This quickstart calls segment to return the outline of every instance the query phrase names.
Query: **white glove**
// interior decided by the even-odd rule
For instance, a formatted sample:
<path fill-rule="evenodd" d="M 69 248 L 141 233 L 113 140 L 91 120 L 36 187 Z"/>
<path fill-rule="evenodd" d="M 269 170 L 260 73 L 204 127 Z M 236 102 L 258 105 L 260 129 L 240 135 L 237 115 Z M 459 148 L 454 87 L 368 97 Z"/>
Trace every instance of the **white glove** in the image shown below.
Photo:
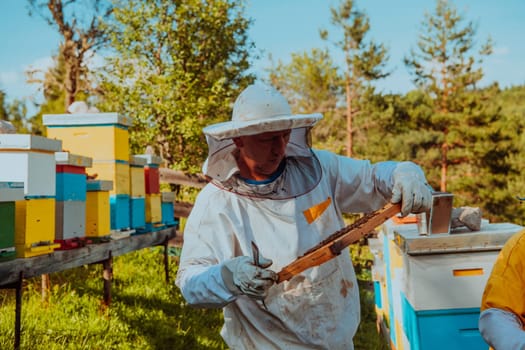
<path fill-rule="evenodd" d="M 411 162 L 401 162 L 395 167 L 393 174 L 393 179 L 394 183 L 391 201 L 393 203 L 397 203 L 401 202 L 401 216 L 403 217 L 411 213 L 418 213 L 430 210 L 432 203 L 432 189 L 427 183 L 423 172 L 419 166 Z"/>
<path fill-rule="evenodd" d="M 273 271 L 267 269 L 273 262 L 262 257 L 259 258 L 259 266 L 255 265 L 252 258 L 245 256 L 240 256 L 224 262 L 221 271 L 221 275 L 226 286 L 234 295 L 244 294 L 250 297 L 261 300 L 265 298 L 268 289 L 274 284 L 277 279 L 277 274 Z"/>

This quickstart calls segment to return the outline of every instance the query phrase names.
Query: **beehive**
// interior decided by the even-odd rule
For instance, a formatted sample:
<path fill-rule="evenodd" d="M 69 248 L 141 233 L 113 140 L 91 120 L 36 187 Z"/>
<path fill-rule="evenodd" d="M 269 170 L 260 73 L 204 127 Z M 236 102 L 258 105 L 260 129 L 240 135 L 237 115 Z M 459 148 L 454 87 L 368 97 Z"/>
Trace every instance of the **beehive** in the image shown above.
<path fill-rule="evenodd" d="M 145 185 L 145 173 L 144 168 L 148 159 L 133 155 L 130 158 L 130 226 L 138 232 L 144 232 L 146 224 L 146 207 L 145 198 L 146 194 Z"/>
<path fill-rule="evenodd" d="M 160 193 L 155 194 L 146 194 L 146 224 L 150 226 L 154 226 L 162 223 L 161 199 Z"/>
<path fill-rule="evenodd" d="M 144 168 L 146 164 L 147 159 L 133 155 L 130 158 L 129 166 L 130 176 L 130 196 L 133 198 L 144 198 L 146 193 L 145 188 L 145 172 Z"/>
<path fill-rule="evenodd" d="M 95 161 L 119 160 L 128 162 L 129 156 L 129 138 L 128 127 L 132 125 L 132 121 L 129 117 L 116 113 L 80 113 L 78 114 L 53 114 L 43 115 L 43 122 L 47 127 L 47 134 L 49 138 L 54 138 L 62 140 L 64 149 L 77 154 L 82 154 L 92 158 Z"/>
<path fill-rule="evenodd" d="M 86 213 L 86 237 L 104 237 L 110 235 L 110 197 L 109 192 L 112 188 L 113 185 L 111 181 L 95 180 L 87 180 Z"/>
<path fill-rule="evenodd" d="M 129 229 L 131 226 L 130 213 L 131 215 L 130 199 L 129 195 L 121 194 L 111 195 L 110 196 L 111 227 L 112 230 L 120 230 Z"/>
<path fill-rule="evenodd" d="M 383 224 L 382 235 L 385 239 L 384 250 L 388 251 L 387 273 L 390 310 L 391 340 L 395 348 L 426 349 L 435 347 L 437 343 L 451 350 L 474 349 L 486 347 L 477 328 L 482 292 L 499 251 L 509 237 L 521 230 L 521 226 L 508 223 L 497 223 L 491 224 L 484 220 L 480 231 L 471 232 L 466 229 L 457 229 L 451 234 L 420 235 L 416 224 L 396 224 L 391 220 Z M 442 334 L 448 334 L 444 339 Z"/>
<path fill-rule="evenodd" d="M 175 192 L 164 192 L 164 190 L 161 194 L 161 209 L 162 223 L 167 226 L 172 226 L 177 224 L 174 215 L 174 210 Z"/>
<path fill-rule="evenodd" d="M 94 160 L 89 171 L 89 175 L 96 175 L 96 179 L 101 180 L 113 181 L 113 188 L 109 193 L 113 195 L 130 195 L 130 167 L 128 162 L 116 160 L 102 161 Z"/>
<path fill-rule="evenodd" d="M 15 237 L 15 202 L 24 198 L 24 187 L 22 182 L 0 182 L 0 261 L 4 261 L 16 258 Z"/>
<path fill-rule="evenodd" d="M 160 193 L 160 186 L 159 167 L 162 163 L 162 158 L 158 156 L 149 154 L 145 154 L 136 156 L 141 158 L 146 159 L 146 164 L 144 168 L 145 184 L 145 188 L 146 194 L 156 194 Z"/>
<path fill-rule="evenodd" d="M 131 197 L 130 200 L 130 224 L 132 229 L 136 229 L 138 231 L 144 231 L 146 227 L 146 208 L 145 197 Z"/>
<path fill-rule="evenodd" d="M 25 134 L 0 134 L 0 164 L 6 164 L 10 166 L 0 167 L 0 181 L 19 182 L 24 183 L 24 199 L 16 202 L 15 209 L 15 245 L 17 257 L 29 257 L 48 253 L 53 251 L 58 245 L 54 244 L 55 228 L 55 207 L 56 185 L 55 152 L 60 151 L 63 143 L 59 140 L 53 140 L 41 136 Z"/>
<path fill-rule="evenodd" d="M 92 159 L 84 156 L 72 154 L 68 152 L 55 152 L 57 188 L 56 205 L 55 242 L 61 244 L 61 249 L 67 249 L 79 246 L 74 240 L 85 237 L 86 199 L 87 187 L 86 169 L 92 165 Z"/>
<path fill-rule="evenodd" d="M 381 239 L 377 238 L 368 238 L 368 244 L 373 257 L 373 264 L 371 268 L 371 275 L 374 286 L 374 298 L 375 310 L 378 317 L 378 320 L 388 322 L 388 296 L 386 282 L 386 269 L 384 259 Z"/>
<path fill-rule="evenodd" d="M 0 181 L 13 182 L 23 182 L 24 186 L 24 195 L 31 197 L 55 197 L 56 192 L 55 165 L 55 152 L 61 151 L 62 145 L 61 141 L 49 139 L 41 136 L 21 134 L 0 134 L 0 164 L 7 165 L 0 167 Z"/>
<path fill-rule="evenodd" d="M 16 201 L 15 222 L 15 244 L 17 257 L 22 258 L 35 256 L 50 253 L 61 245 L 54 243 L 55 233 L 55 198 L 28 198 L 26 195 L 25 199 Z"/>

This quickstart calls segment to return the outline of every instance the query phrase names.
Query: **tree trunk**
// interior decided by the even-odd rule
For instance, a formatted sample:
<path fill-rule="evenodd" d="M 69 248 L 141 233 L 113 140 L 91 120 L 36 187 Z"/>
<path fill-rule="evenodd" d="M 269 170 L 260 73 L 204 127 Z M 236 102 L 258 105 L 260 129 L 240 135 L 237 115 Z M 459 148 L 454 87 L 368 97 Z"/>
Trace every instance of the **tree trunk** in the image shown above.
<path fill-rule="evenodd" d="M 352 121 L 353 117 L 352 112 L 352 105 L 351 90 L 350 83 L 347 79 L 346 86 L 346 113 L 347 119 L 346 117 L 347 133 L 347 156 L 350 157 L 353 155 L 353 130 Z"/>
<path fill-rule="evenodd" d="M 447 157 L 448 146 L 446 142 L 444 142 L 441 147 L 442 151 L 441 158 L 441 176 L 440 191 L 445 192 L 446 192 L 447 172 L 447 164 L 448 166 Z"/>

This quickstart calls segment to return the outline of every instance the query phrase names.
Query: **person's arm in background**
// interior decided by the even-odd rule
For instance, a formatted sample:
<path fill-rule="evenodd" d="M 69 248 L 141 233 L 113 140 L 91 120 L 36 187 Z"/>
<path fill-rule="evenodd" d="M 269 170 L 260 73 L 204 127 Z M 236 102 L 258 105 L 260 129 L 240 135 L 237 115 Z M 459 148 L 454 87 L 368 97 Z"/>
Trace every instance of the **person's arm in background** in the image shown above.
<path fill-rule="evenodd" d="M 484 340 L 495 350 L 525 350 L 525 332 L 523 328 L 524 324 L 525 308 L 525 229 L 509 239 L 499 254 L 485 288 L 482 299 L 481 312 L 479 320 L 479 330 Z"/>
<path fill-rule="evenodd" d="M 485 310 L 480 314 L 479 325 L 480 332 L 485 341 L 495 350 L 525 350 L 525 331 L 523 330 L 523 326 L 520 320 L 513 312 L 509 312 L 498 308 L 490 308 Z"/>

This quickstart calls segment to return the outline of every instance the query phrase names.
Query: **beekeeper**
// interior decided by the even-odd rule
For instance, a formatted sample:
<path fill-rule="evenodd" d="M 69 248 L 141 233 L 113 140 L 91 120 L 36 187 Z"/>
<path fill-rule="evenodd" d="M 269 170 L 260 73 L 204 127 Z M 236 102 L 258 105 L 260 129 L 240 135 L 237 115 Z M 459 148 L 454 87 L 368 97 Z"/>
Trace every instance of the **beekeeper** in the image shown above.
<path fill-rule="evenodd" d="M 512 236 L 503 247 L 499 254 L 485 288 L 482 298 L 481 312 L 479 320 L 479 329 L 483 339 L 495 350 L 521 350 L 525 348 L 525 230 L 522 231 Z"/>
<path fill-rule="evenodd" d="M 402 202 L 402 215 L 428 210 L 431 202 L 431 190 L 420 167 L 413 163 L 388 161 L 372 164 L 366 160 L 359 160 L 309 148 L 308 130 L 323 117 L 319 114 L 293 115 L 286 99 L 274 87 L 257 83 L 246 88 L 238 97 L 233 107 L 232 120 L 203 128 L 209 147 L 209 154 L 202 171 L 213 180 L 200 192 L 185 227 L 183 248 L 176 283 L 189 304 L 204 307 L 224 307 L 224 324 L 221 334 L 230 349 L 353 349 L 353 337 L 360 321 L 360 310 L 358 285 L 348 249 L 339 256 L 317 267 L 311 268 L 287 281 L 275 284 L 276 273 L 331 234 L 345 226 L 342 213 L 362 213 L 377 210 L 388 202 Z M 260 249 L 260 261 L 254 261 L 252 242 Z"/>

